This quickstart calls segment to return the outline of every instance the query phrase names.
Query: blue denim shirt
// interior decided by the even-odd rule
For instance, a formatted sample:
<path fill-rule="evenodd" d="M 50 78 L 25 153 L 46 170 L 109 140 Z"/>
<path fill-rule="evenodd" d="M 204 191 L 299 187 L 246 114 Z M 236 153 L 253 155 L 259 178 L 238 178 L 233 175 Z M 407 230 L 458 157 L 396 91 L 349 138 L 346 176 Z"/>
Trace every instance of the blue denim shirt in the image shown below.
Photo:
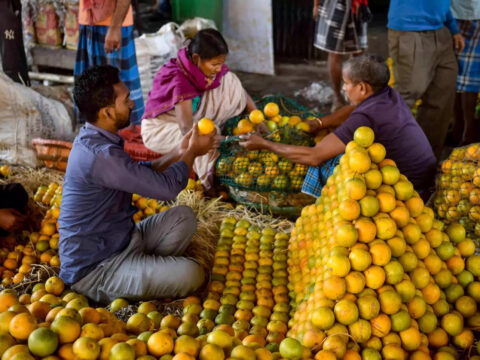
<path fill-rule="evenodd" d="M 123 140 L 120 136 L 87 123 L 80 131 L 74 142 L 69 158 L 63 188 L 59 226 L 60 239 L 59 250 L 61 265 L 60 276 L 66 283 L 71 284 L 79 280 L 91 271 L 101 261 L 122 250 L 129 244 L 131 233 L 135 225 L 131 216 L 138 210 L 131 204 L 132 192 L 144 196 L 166 201 L 175 199 L 178 193 L 187 186 L 189 171 L 188 166 L 183 162 L 176 162 L 162 173 L 156 172 L 145 164 L 135 162 L 123 149 Z"/>

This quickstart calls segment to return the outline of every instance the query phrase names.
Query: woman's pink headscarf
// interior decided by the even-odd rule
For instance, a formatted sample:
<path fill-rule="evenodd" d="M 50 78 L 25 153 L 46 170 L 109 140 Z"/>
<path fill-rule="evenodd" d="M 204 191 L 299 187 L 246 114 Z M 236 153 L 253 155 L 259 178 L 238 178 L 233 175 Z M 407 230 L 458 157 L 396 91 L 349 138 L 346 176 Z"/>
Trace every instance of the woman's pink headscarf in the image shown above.
<path fill-rule="evenodd" d="M 154 79 L 152 89 L 149 94 L 143 118 L 152 118 L 157 116 L 174 108 L 175 104 L 182 101 L 192 99 L 200 95 L 205 91 L 217 88 L 220 84 L 221 78 L 230 70 L 227 66 L 223 64 L 221 71 L 211 83 L 207 86 L 207 78 L 195 64 L 189 59 L 186 48 L 179 50 L 176 59 L 172 59 L 158 71 Z"/>

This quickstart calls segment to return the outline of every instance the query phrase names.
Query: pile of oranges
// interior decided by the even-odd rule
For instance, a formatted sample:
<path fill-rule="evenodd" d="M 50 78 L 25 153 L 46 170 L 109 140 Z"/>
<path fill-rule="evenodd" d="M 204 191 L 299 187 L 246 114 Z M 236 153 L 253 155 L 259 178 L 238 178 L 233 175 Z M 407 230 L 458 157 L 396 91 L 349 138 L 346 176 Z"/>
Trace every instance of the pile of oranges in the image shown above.
<path fill-rule="evenodd" d="M 254 360 L 268 360 L 284 357 L 295 350 L 295 344 L 288 344 L 293 339 L 286 339 L 289 310 L 287 259 L 288 235 L 276 232 L 270 228 L 260 228 L 243 219 L 238 220 L 233 217 L 226 217 L 221 224 L 220 233 L 207 294 L 202 302 L 198 297 L 190 296 L 183 301 L 183 316 L 162 315 L 152 301 L 140 303 L 136 312 L 124 322 L 116 318 L 114 312 L 129 304 L 124 299 L 116 299 L 111 303 L 110 312 L 103 308 L 91 308 L 84 296 L 67 289 L 61 279 L 55 276 L 35 285 L 31 292 L 18 296 L 14 290 L 5 290 L 0 293 L 0 355 L 3 360 L 31 360 L 38 358 L 53 360 L 101 359 L 106 360 L 153 360 L 159 358 L 163 360 L 222 360 L 228 358 Z"/>
<path fill-rule="evenodd" d="M 441 166 L 441 172 L 437 179 L 437 190 L 434 202 L 435 208 L 440 218 L 447 223 L 455 222 L 459 222 L 467 229 L 468 235 L 477 239 L 480 235 L 480 167 L 478 163 L 480 159 L 480 144 L 476 143 L 468 146 L 454 149 L 447 160 L 444 161 Z"/>
<path fill-rule="evenodd" d="M 475 255 L 475 243 L 467 237 L 463 225 L 453 222 L 447 226 L 435 219 L 432 209 L 426 207 L 411 183 L 401 174 L 393 161 L 385 158 L 386 152 L 382 145 L 374 142 L 374 133 L 370 128 L 361 127 L 354 133 L 354 140 L 347 145 L 345 154 L 322 190 L 322 194 L 315 204 L 305 207 L 291 235 L 288 264 L 292 311 L 288 335 L 315 353 L 315 359 L 456 359 L 463 350 L 465 355 L 475 342 L 472 328 L 478 328 L 480 316 L 477 312 L 477 305 L 480 300 L 480 256 Z"/>

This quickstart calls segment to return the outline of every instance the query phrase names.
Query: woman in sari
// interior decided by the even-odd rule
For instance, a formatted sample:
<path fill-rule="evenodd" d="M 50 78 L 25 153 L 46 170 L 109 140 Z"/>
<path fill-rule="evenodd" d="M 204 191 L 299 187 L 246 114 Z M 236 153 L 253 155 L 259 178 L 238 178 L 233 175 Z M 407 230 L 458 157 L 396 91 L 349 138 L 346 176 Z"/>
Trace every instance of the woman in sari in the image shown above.
<path fill-rule="evenodd" d="M 221 134 L 220 129 L 229 118 L 239 115 L 245 110 L 249 112 L 256 108 L 254 103 L 243 87 L 237 76 L 231 72 L 224 63 L 228 52 L 228 46 L 220 33 L 213 29 L 200 30 L 186 48 L 180 50 L 176 59 L 171 59 L 166 65 L 161 68 L 155 77 L 152 89 L 149 94 L 142 122 L 141 130 L 143 141 L 146 147 L 158 153 L 168 153 L 178 145 L 185 134 L 202 118 L 208 118 L 213 121 L 217 129 L 217 134 Z M 215 162 L 218 157 L 218 152 L 213 150 L 207 154 L 196 159 L 193 168 L 207 191 L 212 190 Z"/>

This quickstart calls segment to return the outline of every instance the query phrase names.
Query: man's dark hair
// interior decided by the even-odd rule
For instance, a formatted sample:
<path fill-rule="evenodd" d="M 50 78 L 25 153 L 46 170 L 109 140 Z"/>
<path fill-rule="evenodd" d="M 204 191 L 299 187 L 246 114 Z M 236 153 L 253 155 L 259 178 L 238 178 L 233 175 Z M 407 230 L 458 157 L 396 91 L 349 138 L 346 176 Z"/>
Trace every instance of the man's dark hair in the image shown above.
<path fill-rule="evenodd" d="M 381 56 L 372 54 L 365 54 L 357 57 L 353 57 L 344 64 L 343 68 L 351 82 L 355 84 L 362 82 L 369 84 L 374 92 L 375 93 L 381 90 L 386 86 L 387 86 L 390 78 L 390 72 L 385 61 Z"/>
<path fill-rule="evenodd" d="M 114 103 L 115 97 L 114 85 L 120 82 L 119 73 L 118 69 L 108 64 L 103 66 L 95 66 L 84 71 L 81 75 L 76 78 L 73 92 L 74 100 L 83 118 L 90 123 L 96 123 L 99 110 Z"/>
<path fill-rule="evenodd" d="M 225 40 L 219 31 L 212 29 L 205 29 L 197 32 L 197 33 L 188 45 L 188 52 L 191 57 L 195 52 L 199 55 L 201 59 L 210 59 L 216 57 L 220 55 L 226 55 L 229 51 L 228 46 Z"/>

